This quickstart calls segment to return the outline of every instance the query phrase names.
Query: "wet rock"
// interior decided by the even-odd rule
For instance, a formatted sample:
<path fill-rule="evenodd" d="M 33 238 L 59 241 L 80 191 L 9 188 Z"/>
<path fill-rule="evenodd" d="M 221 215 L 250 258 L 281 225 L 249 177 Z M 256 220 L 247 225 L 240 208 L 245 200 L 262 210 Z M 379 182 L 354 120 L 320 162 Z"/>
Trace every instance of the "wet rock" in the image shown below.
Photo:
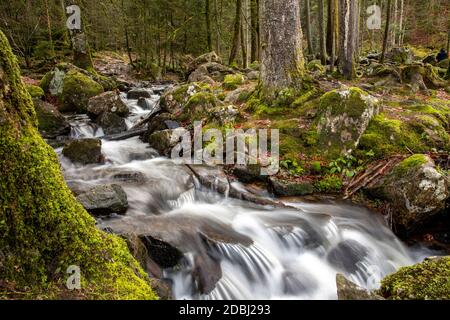
<path fill-rule="evenodd" d="M 412 231 L 428 220 L 440 213 L 444 210 L 446 202 L 450 195 L 449 185 L 445 176 L 437 170 L 432 159 L 425 155 L 414 155 L 401 162 L 396 166 L 379 181 L 373 185 L 366 188 L 366 190 L 370 196 L 388 201 L 389 204 L 392 209 L 392 218 L 395 229 L 398 234 L 403 234 Z"/>
<path fill-rule="evenodd" d="M 189 168 L 194 174 L 202 185 L 209 189 L 214 190 L 222 194 L 226 194 L 230 189 L 230 185 L 227 176 L 221 168 L 217 166 L 197 165 L 188 165 Z"/>
<path fill-rule="evenodd" d="M 166 121 L 172 120 L 173 116 L 171 114 L 167 113 L 162 113 L 157 115 L 150 120 L 148 124 L 148 128 L 146 132 L 143 137 L 143 142 L 148 142 L 149 140 L 149 136 L 155 132 L 164 130 L 169 129 L 166 124 Z"/>
<path fill-rule="evenodd" d="M 327 259 L 330 264 L 336 268 L 346 273 L 355 273 L 358 269 L 357 263 L 363 260 L 368 254 L 367 249 L 354 240 L 344 240 L 334 247 L 328 254 Z"/>
<path fill-rule="evenodd" d="M 89 99 L 87 113 L 95 117 L 100 115 L 106 112 L 115 114 L 122 117 L 126 117 L 129 113 L 129 110 L 127 106 L 122 100 L 118 92 L 116 91 L 109 91 L 96 96 Z"/>
<path fill-rule="evenodd" d="M 151 285 L 152 287 L 158 296 L 160 300 L 172 300 L 174 299 L 172 291 L 171 284 L 166 281 L 161 279 L 152 278 L 150 279 Z"/>
<path fill-rule="evenodd" d="M 207 294 L 214 290 L 217 282 L 222 278 L 222 272 L 219 260 L 212 259 L 209 255 L 205 254 L 206 255 L 197 255 L 194 260 L 194 267 L 192 275 L 197 285 L 199 292 L 203 294 Z"/>
<path fill-rule="evenodd" d="M 128 91 L 127 95 L 127 99 L 137 100 L 140 98 L 151 98 L 153 92 L 147 89 L 140 88 L 136 88 L 129 91 Z"/>
<path fill-rule="evenodd" d="M 77 200 L 79 201 L 88 212 L 94 215 L 109 215 L 114 213 L 117 214 L 125 214 L 128 208 L 127 196 L 123 189 L 118 185 L 113 184 L 107 185 L 96 186 L 88 190 L 88 191 L 77 196 Z"/>
<path fill-rule="evenodd" d="M 180 141 L 181 134 L 185 132 L 183 128 L 179 128 L 172 130 L 169 129 L 155 132 L 148 137 L 148 142 L 152 148 L 158 151 L 161 155 L 168 156 L 170 155 L 172 150 Z"/>
<path fill-rule="evenodd" d="M 142 184 L 146 181 L 146 177 L 145 176 L 142 172 L 136 171 L 123 171 L 115 173 L 111 174 L 111 179 L 115 181 L 125 183 Z"/>
<path fill-rule="evenodd" d="M 149 110 L 152 109 L 153 105 L 153 104 L 148 98 L 140 97 L 138 100 L 137 105 L 143 109 L 145 110 Z"/>
<path fill-rule="evenodd" d="M 311 139 L 315 141 L 310 143 L 317 145 L 322 152 L 329 157 L 334 159 L 344 154 L 349 154 L 359 145 L 359 141 L 369 125 L 370 120 L 379 113 L 380 102 L 375 98 L 357 87 L 348 89 L 331 91 L 322 96 L 320 100 L 320 111 L 316 118 Z"/>
<path fill-rule="evenodd" d="M 279 196 L 302 196 L 314 193 L 313 183 L 310 181 L 293 181 L 282 179 L 275 177 L 269 177 L 269 186 L 273 193 Z"/>
<path fill-rule="evenodd" d="M 39 131 L 43 137 L 51 139 L 59 136 L 68 135 L 70 132 L 70 125 L 56 107 L 48 103 L 41 100 L 34 99 L 33 100 L 38 121 L 38 127 Z"/>
<path fill-rule="evenodd" d="M 64 148 L 62 152 L 64 156 L 68 158 L 75 163 L 79 163 L 84 165 L 89 164 L 101 163 L 105 160 L 101 152 L 101 148 L 102 144 L 100 139 L 83 139 L 81 140 L 74 140 L 67 143 Z"/>
<path fill-rule="evenodd" d="M 124 118 L 121 117 L 115 113 L 108 112 L 104 112 L 97 120 L 97 124 L 101 126 L 105 134 L 109 135 L 118 134 L 122 132 L 127 130 L 127 126 Z"/>
<path fill-rule="evenodd" d="M 360 287 L 352 282 L 346 278 L 341 274 L 336 274 L 336 280 L 338 300 L 385 300 L 382 297 L 372 292 L 366 290 Z"/>
<path fill-rule="evenodd" d="M 266 176 L 261 175 L 261 166 L 257 164 L 253 164 L 255 165 L 236 165 L 233 169 L 233 173 L 241 182 L 245 183 L 249 183 L 257 181 L 266 181 L 268 177 Z"/>

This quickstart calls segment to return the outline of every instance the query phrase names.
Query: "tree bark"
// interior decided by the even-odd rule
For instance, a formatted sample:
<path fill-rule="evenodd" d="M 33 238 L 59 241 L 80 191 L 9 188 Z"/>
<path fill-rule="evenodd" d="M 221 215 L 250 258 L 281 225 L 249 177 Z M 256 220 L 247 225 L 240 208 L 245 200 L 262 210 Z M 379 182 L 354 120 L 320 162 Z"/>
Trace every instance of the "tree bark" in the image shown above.
<path fill-rule="evenodd" d="M 321 61 L 322 65 L 326 65 L 327 60 L 326 41 L 325 17 L 325 7 L 324 0 L 318 0 L 318 10 L 319 28 L 320 36 L 319 34 L 320 44 L 320 51 Z"/>
<path fill-rule="evenodd" d="M 244 23 L 243 19 L 241 19 L 241 28 L 240 26 L 241 33 L 240 37 L 241 41 L 242 62 L 242 66 L 245 70 L 247 67 L 248 58 L 247 53 L 247 41 Z"/>
<path fill-rule="evenodd" d="M 356 77 L 356 62 L 355 64 L 359 32 L 358 27 L 359 5 L 357 0 L 340 0 L 339 5 L 339 11 L 340 15 L 339 20 L 340 25 L 339 40 L 339 58 L 341 71 L 345 78 L 352 79 Z"/>
<path fill-rule="evenodd" d="M 299 0 L 261 0 L 261 31 L 262 53 L 261 73 L 262 87 L 262 92 L 265 97 L 269 99 L 273 97 L 281 90 L 289 87 L 294 89 L 301 88 L 304 69 L 304 59 L 302 49 L 302 35 L 299 4 Z"/>
<path fill-rule="evenodd" d="M 251 62 L 254 62 L 258 60 L 259 42 L 259 35 L 258 37 L 259 31 L 259 26 L 258 5 L 258 0 L 251 0 Z"/>
<path fill-rule="evenodd" d="M 306 22 L 305 21 L 306 35 L 308 47 L 308 54 L 313 56 L 314 52 L 312 41 L 312 37 L 311 18 L 311 11 L 310 0 L 305 0 Z"/>
<path fill-rule="evenodd" d="M 229 64 L 232 65 L 236 62 L 237 57 L 240 43 L 240 32 L 241 18 L 242 0 L 236 0 L 236 11 L 235 15 L 234 28 L 232 44 L 231 52 L 230 53 Z"/>
<path fill-rule="evenodd" d="M 212 50 L 212 38 L 211 27 L 210 8 L 210 0 L 205 0 L 205 17 L 206 27 L 207 39 L 207 43 L 208 51 L 211 52 Z"/>
<path fill-rule="evenodd" d="M 383 42 L 383 47 L 382 51 L 381 60 L 380 58 L 381 63 L 384 63 L 385 58 L 387 50 L 388 44 L 389 35 L 390 31 L 391 19 L 391 14 L 392 0 L 388 0 L 387 9 L 387 17 Z"/>
<path fill-rule="evenodd" d="M 338 1 L 340 0 L 331 0 L 330 7 L 331 5 L 331 13 L 330 17 L 331 29 L 331 64 L 330 71 L 333 72 L 335 71 L 336 58 L 337 54 L 336 55 L 337 49 L 337 43 L 339 38 L 338 34 L 339 24 L 339 6 Z"/>

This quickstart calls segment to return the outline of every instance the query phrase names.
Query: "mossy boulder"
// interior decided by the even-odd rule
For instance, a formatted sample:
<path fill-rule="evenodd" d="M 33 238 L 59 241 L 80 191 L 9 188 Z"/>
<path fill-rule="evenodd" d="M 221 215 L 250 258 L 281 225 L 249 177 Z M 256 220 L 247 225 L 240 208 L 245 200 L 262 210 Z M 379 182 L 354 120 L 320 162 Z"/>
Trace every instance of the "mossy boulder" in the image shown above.
<path fill-rule="evenodd" d="M 88 103 L 87 112 L 94 117 L 99 116 L 104 112 L 108 112 L 116 114 L 119 116 L 124 117 L 129 114 L 129 110 L 126 104 L 122 100 L 118 92 L 116 91 L 109 91 L 93 97 L 89 99 Z"/>
<path fill-rule="evenodd" d="M 429 258 L 421 263 L 415 265 L 402 268 L 395 273 L 388 276 L 382 280 L 379 292 L 385 299 L 396 300 L 450 300 L 450 257 L 439 257 Z"/>
<path fill-rule="evenodd" d="M 362 90 L 358 88 L 350 88 L 348 89 L 331 91 L 322 96 L 320 100 L 319 112 L 316 117 L 313 129 L 316 133 L 314 141 L 310 141 L 326 156 L 330 158 L 336 158 L 342 155 L 348 154 L 356 149 L 362 136 L 369 125 L 371 119 L 379 113 L 379 101 Z"/>
<path fill-rule="evenodd" d="M 44 142 L 37 130 L 37 121 L 31 98 L 21 80 L 18 63 L 4 34 L 0 32 L 0 144 L 2 152 L 0 152 L 0 211 L 0 276 L 3 286 L 0 295 L 2 299 L 156 299 L 147 275 L 130 253 L 123 239 L 97 230 L 95 221 L 76 200 L 65 183 L 56 154 L 53 149 Z M 66 283 L 69 275 L 66 270 L 73 265 L 79 267 L 81 272 L 81 290 L 67 290 Z"/>
<path fill-rule="evenodd" d="M 66 120 L 64 116 L 60 113 L 56 107 L 48 103 L 38 99 L 33 100 L 37 118 L 38 122 L 38 127 L 39 131 L 44 138 L 55 138 L 59 136 L 66 135 L 70 134 L 70 124 Z"/>
<path fill-rule="evenodd" d="M 365 289 L 360 287 L 351 281 L 346 278 L 341 274 L 336 274 L 336 281 L 338 300 L 384 300 L 382 297 L 373 292 L 368 291 Z"/>
<path fill-rule="evenodd" d="M 104 112 L 97 118 L 96 123 L 101 126 L 105 134 L 110 135 L 117 134 L 123 132 L 127 130 L 126 120 L 115 113 L 111 112 Z"/>
<path fill-rule="evenodd" d="M 245 80 L 244 76 L 241 74 L 228 74 L 230 75 L 226 75 L 223 82 L 223 87 L 228 90 L 234 90 L 239 86 L 243 84 L 244 84 Z"/>
<path fill-rule="evenodd" d="M 149 90 L 141 88 L 135 88 L 127 92 L 127 99 L 130 99 L 137 100 L 140 98 L 151 98 L 151 97 L 153 93 Z"/>
<path fill-rule="evenodd" d="M 125 214 L 128 208 L 128 203 L 127 196 L 125 192 L 122 187 L 116 184 L 109 185 L 104 185 L 96 186 L 77 196 L 77 199 L 90 214 L 97 215 Z"/>
<path fill-rule="evenodd" d="M 447 178 L 437 170 L 432 159 L 428 155 L 416 154 L 402 161 L 398 164 L 379 181 L 366 189 L 369 195 L 380 199 L 387 200 L 392 209 L 392 218 L 394 226 L 398 234 L 407 234 L 412 231 L 432 217 L 440 213 L 445 208 L 445 204 L 450 195 Z"/>
<path fill-rule="evenodd" d="M 169 130 L 169 129 L 155 132 L 148 137 L 148 142 L 152 148 L 156 150 L 162 155 L 166 156 L 170 156 L 172 148 L 176 146 L 179 143 L 181 135 L 177 134 L 177 130 L 182 130 L 182 128 L 178 129 Z"/>
<path fill-rule="evenodd" d="M 41 99 L 44 95 L 45 94 L 43 89 L 41 87 L 33 85 L 28 84 L 27 86 L 26 84 L 26 88 L 28 92 L 33 99 Z"/>
<path fill-rule="evenodd" d="M 386 59 L 399 64 L 409 64 L 413 62 L 414 58 L 414 54 L 412 50 L 410 48 L 406 47 L 397 47 L 392 49 L 388 52 L 386 56 Z"/>
<path fill-rule="evenodd" d="M 326 71 L 326 67 L 322 65 L 321 61 L 319 60 L 313 60 L 309 62 L 306 67 L 308 71 L 309 71 L 320 74 L 324 74 Z"/>
<path fill-rule="evenodd" d="M 63 151 L 63 155 L 75 163 L 83 164 L 84 165 L 89 164 L 102 163 L 104 160 L 101 150 L 102 144 L 100 139 L 82 139 L 80 140 L 74 140 L 69 142 L 64 146 Z"/>
<path fill-rule="evenodd" d="M 87 111 L 89 99 L 103 93 L 103 88 L 101 85 L 85 75 L 77 71 L 69 71 L 65 76 L 63 82 L 62 92 L 59 98 L 62 104 L 60 108 L 61 112 L 69 112 L 86 113 Z"/>

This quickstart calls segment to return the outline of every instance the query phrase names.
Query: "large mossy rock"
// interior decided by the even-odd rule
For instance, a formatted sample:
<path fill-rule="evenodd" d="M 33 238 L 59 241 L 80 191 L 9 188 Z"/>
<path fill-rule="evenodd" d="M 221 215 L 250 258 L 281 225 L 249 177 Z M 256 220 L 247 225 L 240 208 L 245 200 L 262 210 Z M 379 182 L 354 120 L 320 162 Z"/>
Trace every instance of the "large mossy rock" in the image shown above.
<path fill-rule="evenodd" d="M 65 63 L 62 63 L 57 65 L 54 69 L 46 74 L 41 80 L 40 87 L 48 94 L 57 98 L 61 105 L 60 111 L 65 112 L 71 112 L 86 113 L 89 99 L 100 94 L 105 90 L 112 90 L 116 86 L 109 79 L 97 74 L 90 73 L 73 65 Z"/>
<path fill-rule="evenodd" d="M 445 207 L 445 201 L 450 197 L 447 178 L 437 170 L 432 159 L 425 155 L 418 154 L 405 159 L 396 166 L 382 179 L 367 189 L 368 193 L 372 196 L 388 201 L 392 209 L 392 220 L 397 233 L 402 234 L 410 232 L 435 215 L 440 213 Z"/>
<path fill-rule="evenodd" d="M 90 214 L 97 215 L 124 214 L 126 213 L 128 206 L 127 196 L 125 192 L 122 187 L 116 184 L 109 185 L 104 185 L 96 186 L 77 196 L 77 199 Z"/>
<path fill-rule="evenodd" d="M 2 285 L 0 297 L 4 299 L 56 299 L 60 298 L 69 299 L 81 298 L 88 299 L 153 299 L 157 298 L 152 289 L 147 275 L 130 253 L 124 240 L 97 230 L 95 221 L 76 200 L 65 183 L 56 154 L 52 148 L 45 143 L 38 133 L 36 116 L 31 98 L 21 80 L 17 61 L 5 36 L 0 31 L 0 195 L 0 277 Z M 68 267 L 73 265 L 78 266 L 81 272 L 81 290 L 67 290 Z"/>
<path fill-rule="evenodd" d="M 180 128 L 178 129 L 172 129 L 174 130 L 169 129 L 155 132 L 148 136 L 148 142 L 152 148 L 158 151 L 160 155 L 166 156 L 170 156 L 172 148 L 173 148 L 179 143 L 180 139 L 180 134 L 178 134 L 177 130 L 185 130 Z M 182 134 L 185 131 L 178 131 Z"/>
<path fill-rule="evenodd" d="M 342 155 L 349 154 L 358 147 L 359 141 L 369 125 L 371 119 L 379 113 L 379 101 L 375 98 L 357 87 L 348 89 L 331 91 L 327 93 L 320 98 L 320 102 L 319 111 L 315 121 L 315 131 L 313 144 L 315 143 L 319 151 L 329 158 L 336 158 Z"/>
<path fill-rule="evenodd" d="M 69 141 L 65 146 L 62 151 L 63 155 L 75 163 L 84 164 L 82 165 L 91 164 L 102 163 L 104 160 L 101 150 L 102 144 L 100 139 L 83 139 L 77 140 Z"/>
<path fill-rule="evenodd" d="M 39 131 L 43 137 L 51 139 L 59 136 L 66 135 L 70 134 L 70 125 L 62 114 L 58 110 L 55 106 L 41 100 L 35 99 L 33 100 L 37 118 L 38 122 L 38 127 Z"/>
<path fill-rule="evenodd" d="M 381 286 L 379 293 L 387 299 L 394 300 L 450 300 L 450 257 L 441 257 L 427 258 L 424 262 L 411 266 L 402 268 L 395 273 L 388 276 L 382 280 Z"/>

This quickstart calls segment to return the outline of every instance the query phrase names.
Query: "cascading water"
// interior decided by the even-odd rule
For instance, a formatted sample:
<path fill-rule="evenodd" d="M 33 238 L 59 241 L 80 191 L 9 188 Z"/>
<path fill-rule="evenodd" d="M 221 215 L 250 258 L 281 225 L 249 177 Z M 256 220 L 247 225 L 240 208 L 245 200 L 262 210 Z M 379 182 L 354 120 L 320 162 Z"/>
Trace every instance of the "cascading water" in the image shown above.
<path fill-rule="evenodd" d="M 61 155 L 61 149 L 57 149 L 67 182 L 90 186 L 113 182 L 122 185 L 128 196 L 129 208 L 125 217 L 114 217 L 116 221 L 131 221 L 151 216 L 153 223 L 161 221 L 169 224 L 168 234 L 174 238 L 185 233 L 186 228 L 197 229 L 201 225 L 214 229 L 219 235 L 219 241 L 195 241 L 183 237 L 184 257 L 177 268 L 164 270 L 164 277 L 171 282 L 174 297 L 178 299 L 336 299 L 335 275 L 339 272 L 366 289 L 376 289 L 383 277 L 403 266 L 415 263 L 432 253 L 419 248 L 413 249 L 405 247 L 385 225 L 380 217 L 361 207 L 339 202 L 317 203 L 289 202 L 286 208 L 269 208 L 221 196 L 211 190 L 204 190 L 186 167 L 161 157 L 150 147 L 136 137 L 121 141 L 102 141 L 102 151 L 107 161 L 102 165 L 77 166 Z M 103 137 L 102 130 L 91 123 L 85 115 L 68 118 L 72 125 L 71 138 Z M 132 112 L 127 121 L 129 129 L 157 105 L 159 97 L 155 95 L 147 101 L 148 108 L 139 107 L 136 100 L 128 100 L 122 96 Z M 228 234 L 239 235 L 248 240 L 220 241 Z"/>

